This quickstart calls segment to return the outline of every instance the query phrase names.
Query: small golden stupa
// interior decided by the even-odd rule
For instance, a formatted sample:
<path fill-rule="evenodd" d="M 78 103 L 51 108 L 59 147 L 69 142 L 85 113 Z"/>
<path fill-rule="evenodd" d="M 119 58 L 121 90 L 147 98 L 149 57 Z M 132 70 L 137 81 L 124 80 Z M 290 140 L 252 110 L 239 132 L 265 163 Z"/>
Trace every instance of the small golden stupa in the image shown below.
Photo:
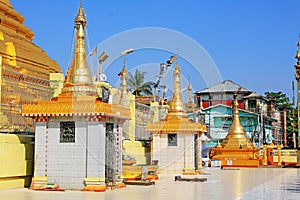
<path fill-rule="evenodd" d="M 147 124 L 146 130 L 151 132 L 152 136 L 152 145 L 151 150 L 152 160 L 158 161 L 160 173 L 173 173 L 184 172 L 182 173 L 194 172 L 201 167 L 201 144 L 200 137 L 203 132 L 206 132 L 206 128 L 203 124 L 194 122 L 190 120 L 184 110 L 184 106 L 181 95 L 180 86 L 180 75 L 181 73 L 179 68 L 178 61 L 176 61 L 176 65 L 173 73 L 174 79 L 174 90 L 173 97 L 170 103 L 170 109 L 166 118 L 153 124 Z"/>
<path fill-rule="evenodd" d="M 149 131 L 155 134 L 163 133 L 178 132 L 183 132 L 190 133 L 201 132 L 201 133 L 206 131 L 206 129 L 205 125 L 198 123 L 192 122 L 187 116 L 187 115 L 184 110 L 184 106 L 181 95 L 180 86 L 180 74 L 181 74 L 178 63 L 177 61 L 176 64 L 174 71 L 174 90 L 173 97 L 170 103 L 170 109 L 167 115 L 166 119 L 164 119 L 154 124 L 148 124 L 146 127 L 147 131 Z"/>
<path fill-rule="evenodd" d="M 212 160 L 221 160 L 221 167 L 258 167 L 259 163 L 259 157 L 258 153 L 259 149 L 255 147 L 254 143 L 251 142 L 247 136 L 242 125 L 241 125 L 239 117 L 238 102 L 236 97 L 237 95 L 235 92 L 234 97 L 233 108 L 232 112 L 233 118 L 232 123 L 230 127 L 229 132 L 225 139 L 223 140 L 222 144 L 218 143 L 217 147 L 213 148 L 213 153 Z"/>
<path fill-rule="evenodd" d="M 93 81 L 86 59 L 85 37 L 84 30 L 86 26 L 86 18 L 80 1 L 78 13 L 74 21 L 75 27 L 77 29 L 76 38 L 76 46 L 74 51 L 74 55 L 72 63 L 68 70 L 61 94 L 56 98 L 54 98 L 50 101 L 42 101 L 37 104 L 23 105 L 22 110 L 22 115 L 32 117 L 37 121 L 47 121 L 49 116 L 61 116 L 94 115 L 104 119 L 104 116 L 110 116 L 127 119 L 129 118 L 129 110 L 124 108 L 119 105 L 106 103 L 100 101 L 97 89 Z"/>
<path fill-rule="evenodd" d="M 85 191 L 105 191 L 106 187 L 105 183 L 109 183 L 108 186 L 112 185 L 116 188 L 124 186 L 119 178 L 122 172 L 122 158 L 120 150 L 122 147 L 122 127 L 125 121 L 130 119 L 130 114 L 129 109 L 116 104 L 109 103 L 99 96 L 97 89 L 91 75 L 86 59 L 86 55 L 84 31 L 86 24 L 86 20 L 82 5 L 82 1 L 80 1 L 80 6 L 75 20 L 76 38 L 76 45 L 72 65 L 69 67 L 61 94 L 50 101 L 41 101 L 36 104 L 25 104 L 22 108 L 22 115 L 33 118 L 37 123 L 35 123 L 35 156 L 36 158 L 32 189 L 45 190 L 49 182 L 55 180 L 55 184 L 64 189 L 82 189 Z"/>

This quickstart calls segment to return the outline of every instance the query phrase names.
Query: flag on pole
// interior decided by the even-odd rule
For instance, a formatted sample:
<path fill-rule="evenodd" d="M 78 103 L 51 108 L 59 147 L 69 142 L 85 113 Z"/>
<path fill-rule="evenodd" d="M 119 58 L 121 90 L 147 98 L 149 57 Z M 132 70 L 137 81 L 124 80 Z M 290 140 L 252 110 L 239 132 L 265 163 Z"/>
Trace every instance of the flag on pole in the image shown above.
<path fill-rule="evenodd" d="M 89 56 L 91 56 L 97 53 L 97 47 L 95 47 L 92 52 L 90 52 Z"/>

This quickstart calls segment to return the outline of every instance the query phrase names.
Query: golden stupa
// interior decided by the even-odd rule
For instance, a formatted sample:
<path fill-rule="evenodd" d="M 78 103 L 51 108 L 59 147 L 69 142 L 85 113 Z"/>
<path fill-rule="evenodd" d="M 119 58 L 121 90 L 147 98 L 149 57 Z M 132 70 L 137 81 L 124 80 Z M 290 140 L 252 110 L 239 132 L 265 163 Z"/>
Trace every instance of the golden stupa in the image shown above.
<path fill-rule="evenodd" d="M 222 144 L 218 143 L 217 147 L 212 149 L 213 154 L 212 159 L 215 160 L 221 160 L 221 167 L 258 167 L 259 163 L 259 157 L 258 153 L 259 149 L 255 147 L 254 143 L 251 142 L 247 136 L 242 125 L 241 125 L 239 117 L 238 102 L 236 98 L 237 94 L 234 94 L 233 110 L 232 111 L 233 118 L 232 123 L 230 127 L 229 132 L 226 137 L 223 141 Z"/>
<path fill-rule="evenodd" d="M 190 120 L 184 110 L 184 105 L 182 101 L 180 87 L 180 71 L 178 61 L 176 61 L 176 65 L 174 71 L 174 90 L 173 97 L 170 103 L 170 109 L 165 119 L 159 121 L 153 124 L 146 124 L 146 131 L 150 131 L 152 136 L 151 149 L 151 159 L 158 161 L 159 169 L 158 169 L 160 173 L 178 173 L 183 172 L 183 174 L 195 174 L 196 170 L 200 170 L 202 164 L 201 155 L 201 142 L 200 138 L 202 133 L 206 131 L 206 126 L 200 123 L 194 122 Z"/>
<path fill-rule="evenodd" d="M 146 130 L 151 132 L 152 133 L 156 134 L 165 133 L 169 133 L 186 132 L 184 133 L 206 132 L 206 126 L 202 124 L 198 123 L 196 123 L 190 120 L 184 110 L 184 106 L 181 95 L 180 86 L 180 72 L 181 74 L 178 63 L 176 60 L 176 65 L 174 71 L 174 90 L 173 97 L 170 103 L 170 109 L 167 115 L 166 119 L 164 119 L 160 121 L 153 124 L 149 124 L 146 126 Z"/>
<path fill-rule="evenodd" d="M 61 94 L 56 98 L 54 98 L 50 101 L 44 101 L 37 104 L 23 105 L 22 110 L 22 115 L 31 117 L 38 121 L 47 121 L 49 116 L 85 116 L 94 120 L 104 120 L 108 117 L 114 117 L 121 120 L 129 119 L 130 114 L 128 109 L 116 104 L 111 104 L 101 101 L 101 99 L 98 95 L 97 89 L 91 75 L 86 59 L 85 37 L 84 30 L 86 26 L 86 20 L 81 1 L 78 13 L 75 19 L 76 37 L 76 46 L 74 51 L 74 55 L 72 63 L 68 70 Z"/>

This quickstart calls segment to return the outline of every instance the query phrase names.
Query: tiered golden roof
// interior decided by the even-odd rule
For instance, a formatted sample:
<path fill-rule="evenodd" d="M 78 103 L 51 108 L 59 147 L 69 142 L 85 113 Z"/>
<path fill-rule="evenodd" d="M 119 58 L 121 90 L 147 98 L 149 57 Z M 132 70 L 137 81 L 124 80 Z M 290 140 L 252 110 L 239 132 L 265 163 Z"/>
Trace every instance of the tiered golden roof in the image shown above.
<path fill-rule="evenodd" d="M 86 55 L 84 35 L 84 29 L 86 25 L 86 20 L 84 12 L 80 3 L 78 14 L 75 19 L 75 28 L 77 29 L 76 36 L 76 47 L 74 51 L 74 56 L 72 64 L 68 70 L 62 93 L 58 97 L 47 102 L 40 102 L 36 105 L 24 105 L 22 108 L 22 115 L 25 116 L 35 117 L 52 116 L 103 116 L 114 117 L 128 120 L 130 115 L 129 110 L 118 105 L 105 103 L 98 98 L 96 86 L 93 82 L 86 59 Z"/>
<path fill-rule="evenodd" d="M 182 100 L 180 88 L 180 69 L 177 61 L 176 60 L 176 64 L 173 75 L 174 75 L 174 92 L 173 97 L 170 103 L 170 109 L 168 114 L 167 115 L 166 119 L 160 121 L 153 124 L 150 124 L 146 125 L 146 130 L 151 132 L 154 133 L 172 133 L 182 132 L 186 133 L 205 132 L 206 130 L 206 126 L 202 124 L 191 121 L 187 116 L 187 115 L 184 111 L 184 106 Z"/>

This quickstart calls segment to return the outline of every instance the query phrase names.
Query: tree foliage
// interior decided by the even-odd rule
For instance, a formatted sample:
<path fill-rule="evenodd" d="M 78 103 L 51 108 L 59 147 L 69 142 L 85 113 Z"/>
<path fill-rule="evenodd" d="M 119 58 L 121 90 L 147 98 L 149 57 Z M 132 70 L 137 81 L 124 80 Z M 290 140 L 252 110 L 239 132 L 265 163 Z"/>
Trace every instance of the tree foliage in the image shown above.
<path fill-rule="evenodd" d="M 152 87 L 154 84 L 154 82 L 148 81 L 149 82 L 144 82 L 146 72 L 142 72 L 137 69 L 136 69 L 134 74 L 133 74 L 129 72 L 128 85 L 129 88 L 133 95 L 137 96 L 147 95 L 146 96 L 152 95 Z"/>
<path fill-rule="evenodd" d="M 274 100 L 279 107 L 284 108 L 286 109 L 287 127 L 287 139 L 288 145 L 289 147 L 293 147 L 293 133 L 298 133 L 298 122 L 297 124 L 298 119 L 298 115 L 297 108 L 296 109 L 292 103 L 291 103 L 289 99 L 285 93 L 278 91 L 280 92 L 265 92 L 266 97 L 271 100 Z"/>
<path fill-rule="evenodd" d="M 293 105 L 292 104 L 286 94 L 281 92 L 281 91 L 277 92 L 265 92 L 266 97 L 271 100 L 274 100 L 278 106 L 285 106 L 290 109 L 291 109 Z"/>

